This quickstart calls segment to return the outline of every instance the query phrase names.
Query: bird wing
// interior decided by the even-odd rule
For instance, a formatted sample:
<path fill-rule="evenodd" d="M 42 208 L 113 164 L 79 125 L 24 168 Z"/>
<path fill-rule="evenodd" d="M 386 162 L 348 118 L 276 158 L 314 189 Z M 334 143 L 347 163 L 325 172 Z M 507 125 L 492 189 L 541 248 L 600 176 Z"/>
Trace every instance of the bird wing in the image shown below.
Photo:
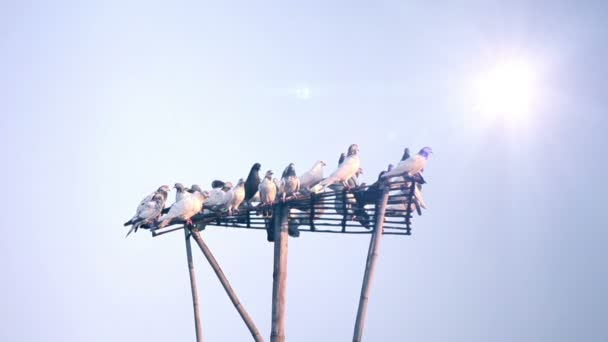
<path fill-rule="evenodd" d="M 146 203 L 141 209 L 138 213 L 138 218 L 145 221 L 146 220 L 152 219 L 156 217 L 160 212 L 162 210 L 161 205 L 159 202 L 152 200 Z"/>
<path fill-rule="evenodd" d="M 142 200 L 139 204 L 136 211 L 136 216 L 139 216 L 139 213 L 143 210 L 145 210 L 146 205 L 152 200 L 155 194 L 155 192 L 154 192 L 150 194 L 143 199 Z"/>

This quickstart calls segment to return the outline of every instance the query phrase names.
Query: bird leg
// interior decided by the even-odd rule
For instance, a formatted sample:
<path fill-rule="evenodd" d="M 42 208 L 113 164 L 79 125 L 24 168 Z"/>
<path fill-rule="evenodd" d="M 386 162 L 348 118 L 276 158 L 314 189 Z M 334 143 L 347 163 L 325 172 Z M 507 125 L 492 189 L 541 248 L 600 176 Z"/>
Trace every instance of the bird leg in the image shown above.
<path fill-rule="evenodd" d="M 193 223 L 191 219 L 192 218 L 188 218 L 185 222 L 188 228 L 189 226 L 189 228 L 193 227 Z"/>
<path fill-rule="evenodd" d="M 351 190 L 351 186 L 348 183 L 348 181 L 346 181 L 342 182 L 343 185 L 345 190 L 347 191 Z"/>

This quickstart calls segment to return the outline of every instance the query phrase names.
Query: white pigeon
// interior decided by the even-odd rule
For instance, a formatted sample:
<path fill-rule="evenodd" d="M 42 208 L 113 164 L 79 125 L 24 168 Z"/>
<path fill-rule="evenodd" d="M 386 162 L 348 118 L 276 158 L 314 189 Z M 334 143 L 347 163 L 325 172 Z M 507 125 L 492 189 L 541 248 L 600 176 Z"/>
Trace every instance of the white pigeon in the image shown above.
<path fill-rule="evenodd" d="M 127 232 L 126 237 L 132 232 L 136 232 L 138 228 L 145 224 L 151 224 L 159 217 L 165 205 L 167 197 L 167 192 L 171 190 L 168 185 L 163 185 L 154 192 L 144 198 L 137 207 L 136 213 L 133 218 L 126 222 L 124 226 L 132 225 L 131 229 Z"/>
<path fill-rule="evenodd" d="M 243 201 L 244 201 L 245 195 L 244 181 L 241 177 L 235 187 L 231 189 L 227 192 L 228 202 L 226 203 L 229 215 L 231 215 L 234 210 L 238 210 L 238 209 Z"/>
<path fill-rule="evenodd" d="M 397 176 L 401 176 L 405 175 L 410 177 L 415 175 L 421 172 L 425 167 L 429 154 L 433 153 L 431 147 L 424 147 L 415 155 L 410 157 L 405 160 L 401 161 L 390 171 L 385 173 L 382 177 L 384 179 Z"/>
<path fill-rule="evenodd" d="M 260 201 L 260 205 L 272 205 L 275 201 L 278 190 L 276 184 L 272 180 L 273 171 L 269 170 L 265 173 L 265 177 L 262 181 L 259 186 Z"/>
<path fill-rule="evenodd" d="M 168 213 L 161 218 L 158 225 L 158 228 L 162 228 L 170 224 L 175 220 L 185 220 L 188 225 L 192 224 L 190 218 L 201 211 L 206 198 L 207 194 L 197 191 L 187 196 L 183 196 L 181 200 L 172 205 Z"/>
<path fill-rule="evenodd" d="M 326 163 L 320 160 L 313 165 L 311 169 L 306 172 L 299 177 L 300 183 L 300 188 L 303 190 L 308 191 L 309 189 L 323 180 L 323 169 Z"/>
<path fill-rule="evenodd" d="M 259 186 L 260 205 L 261 207 L 268 206 L 272 206 L 275 202 L 278 190 L 276 185 L 272 179 L 273 172 L 270 170 L 268 170 L 265 175 L 264 179 L 262 181 Z M 262 210 L 262 216 L 266 217 L 270 215 L 270 211 L 266 210 Z"/>
<path fill-rule="evenodd" d="M 299 192 L 300 188 L 300 180 L 296 175 L 294 163 L 290 163 L 283 172 L 281 182 L 281 187 L 279 191 L 282 197 L 282 200 L 285 201 L 288 195 L 294 195 Z"/>
<path fill-rule="evenodd" d="M 317 193 L 321 191 L 326 187 L 333 184 L 340 182 L 344 185 L 348 187 L 347 181 L 351 178 L 356 175 L 360 168 L 360 164 L 359 151 L 358 145 L 352 144 L 349 148 L 347 156 L 343 162 L 339 166 L 330 176 L 322 181 L 318 184 L 311 188 L 311 192 Z"/>

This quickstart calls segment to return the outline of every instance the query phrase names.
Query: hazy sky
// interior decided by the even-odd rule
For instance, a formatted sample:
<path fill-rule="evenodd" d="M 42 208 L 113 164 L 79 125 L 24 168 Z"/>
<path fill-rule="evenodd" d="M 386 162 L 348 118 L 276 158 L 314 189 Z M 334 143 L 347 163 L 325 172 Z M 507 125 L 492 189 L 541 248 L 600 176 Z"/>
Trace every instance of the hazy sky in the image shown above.
<path fill-rule="evenodd" d="M 161 184 L 208 184 L 217 177 L 234 181 L 245 176 L 254 161 L 278 173 L 292 161 L 300 173 L 322 158 L 332 168 L 351 142 L 359 144 L 367 182 L 390 162 L 397 162 L 405 145 L 414 150 L 429 144 L 435 151 L 426 169 L 425 199 L 429 207 L 415 222 L 412 237 L 388 236 L 383 240 L 371 294 L 364 334 L 365 341 L 606 341 L 608 309 L 606 179 L 608 59 L 608 2 L 522 1 L 375 1 L 237 2 L 73 1 L 0 1 L 0 148 L 4 214 L 0 216 L 0 341 L 188 341 L 195 340 L 183 234 L 179 232 L 154 239 L 144 230 L 125 240 L 123 223 L 131 217 L 140 199 Z M 307 234 L 289 241 L 287 341 L 346 341 L 351 340 L 369 237 Z M 262 334 L 270 339 L 273 246 L 265 241 L 265 232 L 210 227 L 203 235 Z M 476 110 L 477 99 L 471 85 L 495 64 L 515 59 L 530 62 L 535 78 L 533 109 L 521 120 L 512 120 L 510 115 L 489 117 Z M 201 254 L 195 253 L 204 336 L 207 341 L 248 341 L 250 335 Z"/>

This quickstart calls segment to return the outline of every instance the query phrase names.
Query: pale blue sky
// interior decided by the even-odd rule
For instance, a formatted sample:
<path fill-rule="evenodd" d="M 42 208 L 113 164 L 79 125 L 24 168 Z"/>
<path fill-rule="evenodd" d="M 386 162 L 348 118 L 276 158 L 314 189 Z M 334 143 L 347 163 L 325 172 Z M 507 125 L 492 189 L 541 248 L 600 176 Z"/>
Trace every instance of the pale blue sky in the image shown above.
<path fill-rule="evenodd" d="M 139 200 L 162 183 L 209 184 L 212 179 L 245 177 L 254 161 L 279 172 L 291 161 L 300 173 L 322 158 L 333 168 L 341 151 L 358 142 L 368 183 L 387 163 L 398 161 L 403 147 L 432 146 L 435 152 L 425 172 L 427 211 L 415 221 L 413 236 L 384 238 L 371 295 L 364 335 L 366 341 L 608 341 L 608 315 L 606 175 L 608 61 L 608 2 L 509 1 L 423 2 L 389 1 L 226 2 L 74 1 L 1 1 L 0 6 L 0 150 L 4 193 L 0 221 L 0 341 L 182 341 L 195 340 L 183 238 L 181 232 L 153 240 L 145 231 L 124 240 L 123 222 L 130 218 Z M 287 341 L 348 341 L 352 334 L 368 242 L 368 237 L 306 234 L 290 240 L 287 313 Z M 264 337 L 269 337 L 273 247 L 262 232 L 211 228 L 202 233 Z M 537 104 L 529 119 L 514 125 L 502 117 L 486 123 L 475 110 L 469 84 L 498 60 L 514 56 L 533 61 L 538 77 Z M 250 335 L 199 252 L 195 253 L 204 335 L 207 341 L 248 341 Z M 309 98 L 297 97 L 298 89 L 309 89 Z"/>

